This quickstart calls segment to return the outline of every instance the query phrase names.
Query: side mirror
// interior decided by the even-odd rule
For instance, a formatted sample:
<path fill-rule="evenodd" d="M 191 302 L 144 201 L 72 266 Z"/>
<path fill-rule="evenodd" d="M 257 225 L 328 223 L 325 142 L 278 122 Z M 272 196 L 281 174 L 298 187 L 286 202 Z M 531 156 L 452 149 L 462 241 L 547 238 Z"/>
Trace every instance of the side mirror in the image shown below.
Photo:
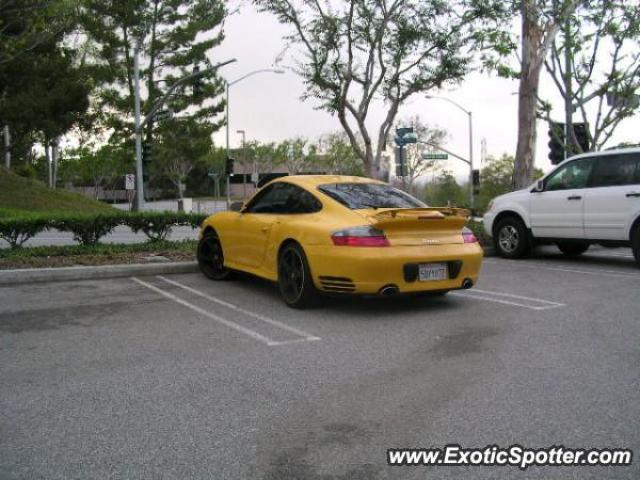
<path fill-rule="evenodd" d="M 544 181 L 542 180 L 538 180 L 535 185 L 532 191 L 535 192 L 540 192 L 544 191 Z"/>
<path fill-rule="evenodd" d="M 236 201 L 237 202 L 232 202 L 230 205 L 229 210 L 235 212 L 240 212 L 242 211 L 244 206 L 244 202 Z"/>

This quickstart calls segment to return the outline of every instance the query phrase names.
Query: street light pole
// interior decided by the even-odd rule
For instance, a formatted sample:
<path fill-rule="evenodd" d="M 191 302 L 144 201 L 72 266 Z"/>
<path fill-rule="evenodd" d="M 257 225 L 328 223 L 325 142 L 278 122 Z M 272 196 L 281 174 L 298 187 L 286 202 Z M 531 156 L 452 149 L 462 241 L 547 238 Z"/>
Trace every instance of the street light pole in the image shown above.
<path fill-rule="evenodd" d="M 426 98 L 431 99 L 440 99 L 448 102 L 455 106 L 462 111 L 468 116 L 469 134 L 469 158 L 468 162 L 470 171 L 469 174 L 469 194 L 470 206 L 473 210 L 474 204 L 474 196 L 473 173 L 473 127 L 472 112 L 466 109 L 456 102 L 446 97 L 435 96 L 431 96 L 427 95 Z"/>
<path fill-rule="evenodd" d="M 136 211 L 142 211 L 144 207 L 144 191 L 143 178 L 142 155 L 142 130 L 140 126 L 141 119 L 140 90 L 139 53 L 141 48 L 141 41 L 138 41 L 134 49 L 134 104 L 135 126 L 136 171 L 136 189 L 135 200 L 133 208 Z"/>
<path fill-rule="evenodd" d="M 246 139 L 246 132 L 243 130 L 237 130 L 237 132 L 236 133 L 241 135 L 242 137 L 242 141 L 243 173 L 243 195 L 246 199 L 246 172 L 244 172 L 244 168 L 246 159 L 246 149 L 245 145 Z"/>
<path fill-rule="evenodd" d="M 230 126 L 229 117 L 230 108 L 229 99 L 229 90 L 231 86 L 251 76 L 262 73 L 270 73 L 283 74 L 285 71 L 278 69 L 260 69 L 248 73 L 233 81 L 227 82 L 226 87 L 226 155 L 225 162 L 229 157 L 230 150 L 229 133 Z M 229 209 L 230 203 L 230 175 L 226 175 L 226 179 L 227 209 Z M 228 172 L 231 174 L 234 172 Z"/>
<path fill-rule="evenodd" d="M 235 62 L 237 60 L 233 59 L 219 63 L 203 70 L 197 71 L 183 77 L 175 82 L 160 99 L 157 100 L 149 110 L 149 111 L 143 120 L 141 110 L 140 87 L 140 78 L 139 55 L 142 45 L 142 39 L 139 39 L 136 43 L 134 50 L 134 111 L 136 154 L 136 194 L 134 206 L 134 210 L 141 211 L 144 209 L 144 190 L 142 156 L 142 135 L 144 127 L 150 122 L 161 107 L 177 88 L 186 83 L 197 78 L 207 75 L 228 64 Z"/>

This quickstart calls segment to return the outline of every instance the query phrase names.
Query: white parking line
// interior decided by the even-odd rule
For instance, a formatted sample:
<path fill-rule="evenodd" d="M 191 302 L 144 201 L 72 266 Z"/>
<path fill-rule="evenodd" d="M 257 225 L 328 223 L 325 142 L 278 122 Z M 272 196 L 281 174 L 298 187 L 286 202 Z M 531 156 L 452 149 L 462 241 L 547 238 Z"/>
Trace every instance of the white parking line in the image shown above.
<path fill-rule="evenodd" d="M 194 311 L 204 316 L 220 323 L 246 335 L 269 346 L 279 346 L 292 342 L 290 341 L 277 341 L 243 326 L 207 311 L 180 298 L 153 285 L 131 276 L 131 280 L 169 299 Z M 309 341 L 308 337 L 297 340 L 300 341 Z"/>
<path fill-rule="evenodd" d="M 541 310 L 547 310 L 565 306 L 565 304 L 532 297 L 525 296 L 506 293 L 475 289 L 462 292 L 452 292 L 452 294 L 477 300 L 486 301 L 514 306 L 540 311 Z M 532 305 L 529 303 L 518 302 L 517 300 L 522 300 L 538 304 L 540 305 Z"/>
<path fill-rule="evenodd" d="M 208 300 L 214 302 L 241 313 L 282 329 L 303 337 L 303 339 L 309 341 L 320 340 L 320 338 L 302 330 L 250 311 L 244 309 L 238 306 L 217 298 L 204 293 L 198 290 L 173 280 L 171 280 L 163 276 L 158 275 L 157 277 L 167 283 L 183 289 Z"/>
<path fill-rule="evenodd" d="M 532 269 L 554 271 L 559 271 L 563 272 L 590 275 L 610 277 L 627 278 L 635 278 L 640 279 L 640 274 L 627 273 L 609 270 L 588 270 L 568 268 L 554 267 L 544 266 L 538 262 L 525 261 L 521 261 L 516 264 L 522 267 Z M 503 266 L 507 266 L 507 261 L 485 261 L 482 262 L 485 264 Z"/>

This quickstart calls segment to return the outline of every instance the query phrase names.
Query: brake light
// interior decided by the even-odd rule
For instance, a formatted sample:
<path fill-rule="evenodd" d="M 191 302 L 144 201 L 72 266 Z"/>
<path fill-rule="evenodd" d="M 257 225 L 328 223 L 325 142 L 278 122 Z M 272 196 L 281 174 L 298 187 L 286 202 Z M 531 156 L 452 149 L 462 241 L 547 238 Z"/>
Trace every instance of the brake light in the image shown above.
<path fill-rule="evenodd" d="M 369 226 L 365 226 L 363 227 L 356 227 L 334 232 L 331 237 L 334 245 L 339 246 L 372 247 L 382 247 L 391 246 L 383 231 Z"/>
<path fill-rule="evenodd" d="M 462 232 L 464 243 L 477 243 L 478 241 L 476 237 L 473 232 L 469 229 L 465 227 Z"/>

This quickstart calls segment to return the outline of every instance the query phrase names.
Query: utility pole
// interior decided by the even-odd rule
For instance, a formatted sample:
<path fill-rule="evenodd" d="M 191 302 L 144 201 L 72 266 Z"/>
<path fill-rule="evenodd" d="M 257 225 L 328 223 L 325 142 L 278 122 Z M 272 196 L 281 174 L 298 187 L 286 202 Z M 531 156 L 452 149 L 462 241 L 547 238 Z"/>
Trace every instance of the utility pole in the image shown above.
<path fill-rule="evenodd" d="M 10 129 L 8 125 L 4 125 L 4 139 L 5 161 L 5 165 L 8 170 L 11 165 L 11 142 Z"/>

